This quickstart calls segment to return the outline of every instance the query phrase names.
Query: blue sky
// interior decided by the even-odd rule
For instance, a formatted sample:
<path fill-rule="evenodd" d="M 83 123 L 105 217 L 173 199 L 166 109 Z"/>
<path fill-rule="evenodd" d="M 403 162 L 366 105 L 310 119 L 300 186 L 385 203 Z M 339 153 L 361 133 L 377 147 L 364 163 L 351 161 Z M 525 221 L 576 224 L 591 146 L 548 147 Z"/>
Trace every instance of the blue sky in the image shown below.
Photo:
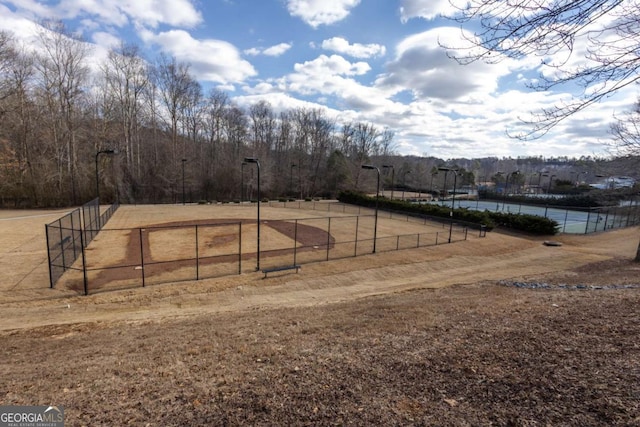
<path fill-rule="evenodd" d="M 190 65 L 192 73 L 205 87 L 223 89 L 239 105 L 245 107 L 264 99 L 276 110 L 297 107 L 322 108 L 339 120 L 367 121 L 395 131 L 396 151 L 400 154 L 457 158 L 537 156 L 562 156 L 605 155 L 610 138 L 608 131 L 614 113 L 619 115 L 631 107 L 639 94 L 634 86 L 562 123 L 541 139 L 525 142 L 509 138 L 505 131 L 518 127 L 518 117 L 528 118 L 530 111 L 550 106 L 570 96 L 568 87 L 545 93 L 530 92 L 524 84 L 544 72 L 538 57 L 504 61 L 498 65 L 476 64 L 461 66 L 448 57 L 437 41 L 461 46 L 461 28 L 438 14 L 452 12 L 448 0 L 64 0 L 0 0 L 0 29 L 12 31 L 27 43 L 33 43 L 36 23 L 43 19 L 61 19 L 70 30 L 80 32 L 93 46 L 94 63 L 99 63 L 109 48 L 124 41 L 138 45 L 150 61 L 162 52 Z"/>

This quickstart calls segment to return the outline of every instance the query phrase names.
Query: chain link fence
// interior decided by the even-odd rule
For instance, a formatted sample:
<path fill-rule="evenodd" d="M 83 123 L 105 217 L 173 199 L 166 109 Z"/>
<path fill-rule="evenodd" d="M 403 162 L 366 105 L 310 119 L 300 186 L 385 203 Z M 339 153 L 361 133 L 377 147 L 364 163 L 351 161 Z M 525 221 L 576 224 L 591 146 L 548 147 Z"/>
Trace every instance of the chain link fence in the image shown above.
<path fill-rule="evenodd" d="M 200 280 L 289 266 L 294 266 L 360 256 L 377 252 L 383 252 L 437 245 L 467 239 L 466 227 L 431 226 L 427 232 L 401 235 L 380 232 L 374 240 L 377 223 L 374 215 L 367 211 L 359 215 L 348 214 L 349 210 L 359 211 L 358 207 L 345 205 L 341 210 L 346 215 L 290 219 L 262 219 L 259 232 L 256 220 L 193 221 L 189 224 L 127 228 L 102 228 L 99 234 L 84 230 L 93 237 L 90 245 L 81 248 L 81 260 L 63 277 L 64 286 L 85 294 L 132 288 L 172 282 Z"/>
<path fill-rule="evenodd" d="M 117 203 L 112 205 L 104 212 L 100 214 L 99 200 L 96 198 L 56 220 L 45 225 L 50 283 L 52 289 L 67 270 L 85 273 L 85 249 L 98 233 L 102 227 L 111 217 L 118 207 Z"/>

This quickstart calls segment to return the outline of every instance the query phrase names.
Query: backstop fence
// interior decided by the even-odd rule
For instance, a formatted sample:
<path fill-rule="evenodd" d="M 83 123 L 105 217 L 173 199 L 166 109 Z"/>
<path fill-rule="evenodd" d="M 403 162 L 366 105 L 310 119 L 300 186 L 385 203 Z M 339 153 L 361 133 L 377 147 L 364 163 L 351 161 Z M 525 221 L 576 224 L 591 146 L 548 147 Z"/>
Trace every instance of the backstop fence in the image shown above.
<path fill-rule="evenodd" d="M 445 244 L 467 239 L 467 227 L 456 226 L 430 227 L 427 232 L 399 235 L 379 234 L 374 238 L 377 223 L 373 214 L 360 215 L 329 216 L 293 219 L 261 220 L 259 229 L 255 220 L 194 221 L 190 224 L 154 226 L 130 228 L 102 228 L 99 234 L 91 230 L 84 230 L 94 237 L 90 246 L 77 246 L 81 256 L 64 278 L 64 286 L 85 294 L 146 286 L 163 283 L 206 279 L 287 266 L 294 266 L 360 256 L 374 252 L 383 252 Z"/>
<path fill-rule="evenodd" d="M 104 213 L 100 213 L 99 199 L 96 198 L 53 222 L 45 225 L 50 283 L 52 289 L 66 270 L 78 268 L 77 262 L 79 257 L 84 257 L 85 249 L 94 238 L 102 227 L 110 218 L 118 207 L 117 203 L 113 204 Z"/>

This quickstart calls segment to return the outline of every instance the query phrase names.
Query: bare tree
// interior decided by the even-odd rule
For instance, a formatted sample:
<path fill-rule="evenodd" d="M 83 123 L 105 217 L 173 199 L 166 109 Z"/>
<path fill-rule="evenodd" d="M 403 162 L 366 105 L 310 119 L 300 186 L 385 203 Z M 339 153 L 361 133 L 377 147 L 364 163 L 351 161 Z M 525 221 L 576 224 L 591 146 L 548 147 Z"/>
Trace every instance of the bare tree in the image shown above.
<path fill-rule="evenodd" d="M 271 106 L 267 101 L 262 100 L 257 103 L 250 106 L 248 112 L 252 142 L 253 154 L 260 157 L 268 153 L 273 148 L 275 139 L 276 125 L 275 115 Z"/>
<path fill-rule="evenodd" d="M 527 0 L 506 1 L 498 0 L 470 0 L 451 18 L 462 24 L 479 25 L 481 29 L 473 35 L 466 34 L 466 46 L 444 46 L 453 51 L 452 55 L 459 63 L 466 64 L 476 61 L 496 63 L 508 58 L 518 59 L 532 55 L 540 57 L 543 66 L 554 71 L 543 74 L 537 82 L 530 85 L 533 89 L 544 91 L 570 82 L 583 88 L 582 93 L 571 100 L 534 113 L 533 117 L 524 121 L 529 125 L 528 130 L 515 136 L 522 139 L 531 139 L 543 135 L 564 119 L 637 82 L 640 77 L 640 32 L 637 27 L 640 20 L 640 2 L 636 0 L 551 1 Z"/>
<path fill-rule="evenodd" d="M 141 156 L 140 137 L 138 131 L 140 121 L 138 116 L 142 106 L 142 98 L 148 82 L 147 68 L 137 46 L 122 44 L 116 49 L 112 49 L 102 67 L 102 72 L 106 83 L 105 92 L 107 99 L 113 99 L 115 119 L 120 123 L 122 147 L 111 147 L 123 150 L 127 165 L 133 170 L 134 176 L 140 178 L 141 168 Z"/>
<path fill-rule="evenodd" d="M 638 156 L 640 153 L 640 100 L 638 100 L 632 109 L 616 120 L 611 126 L 611 132 L 616 142 L 615 144 L 615 148 L 622 156 Z"/>
<path fill-rule="evenodd" d="M 64 25 L 60 21 L 44 22 L 39 33 L 39 40 L 43 49 L 37 56 L 36 64 L 43 92 L 48 102 L 53 126 L 53 139 L 58 149 L 58 160 L 66 165 L 67 178 L 70 178 L 71 199 L 75 205 L 77 201 L 76 174 L 78 166 L 77 138 L 78 114 L 76 107 L 83 92 L 88 76 L 88 68 L 85 62 L 88 54 L 88 47 L 83 41 L 67 31 Z M 60 173 L 59 185 L 61 191 L 64 185 L 64 175 Z"/>
<path fill-rule="evenodd" d="M 193 83 L 193 79 L 189 73 L 189 66 L 184 63 L 180 63 L 173 57 L 168 57 L 161 54 L 154 69 L 155 80 L 166 115 L 171 135 L 173 167 L 177 167 L 179 160 L 185 155 L 185 147 L 183 143 L 179 149 L 179 124 L 182 114 L 187 102 L 190 89 Z"/>

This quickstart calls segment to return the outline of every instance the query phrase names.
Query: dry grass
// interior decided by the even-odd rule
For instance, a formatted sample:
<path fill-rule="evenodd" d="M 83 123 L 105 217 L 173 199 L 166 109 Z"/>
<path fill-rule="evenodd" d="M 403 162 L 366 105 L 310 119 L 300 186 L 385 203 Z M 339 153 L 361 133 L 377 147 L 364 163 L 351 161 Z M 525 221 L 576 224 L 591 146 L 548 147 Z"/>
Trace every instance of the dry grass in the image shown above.
<path fill-rule="evenodd" d="M 563 284 L 639 284 L 638 265 L 629 261 L 637 246 L 638 228 L 584 236 L 557 236 L 563 247 L 543 247 L 541 240 L 497 233 L 455 244 L 391 252 L 304 266 L 300 274 L 286 273 L 264 280 L 259 273 L 98 294 L 82 297 L 46 288 L 37 269 L 2 276 L 0 383 L 0 404 L 55 404 L 64 406 L 69 425 L 459 425 L 640 425 L 640 321 L 640 289 L 571 290 L 552 286 Z M 500 285 L 501 280 L 550 283 L 551 289 L 519 289 Z M 32 267 L 42 253 L 11 255 L 21 242 L 13 242 L 2 249 L 15 261 L 32 257 Z M 122 210 L 113 219 L 143 225 L 136 208 Z M 166 221 L 166 214 L 149 213 L 144 218 L 151 223 Z M 294 219 L 300 211 L 281 210 Z M 10 226 L 16 237 L 19 220 Z M 0 220 L 0 232 L 9 222 Z M 166 207 L 182 215 L 178 207 Z"/>

